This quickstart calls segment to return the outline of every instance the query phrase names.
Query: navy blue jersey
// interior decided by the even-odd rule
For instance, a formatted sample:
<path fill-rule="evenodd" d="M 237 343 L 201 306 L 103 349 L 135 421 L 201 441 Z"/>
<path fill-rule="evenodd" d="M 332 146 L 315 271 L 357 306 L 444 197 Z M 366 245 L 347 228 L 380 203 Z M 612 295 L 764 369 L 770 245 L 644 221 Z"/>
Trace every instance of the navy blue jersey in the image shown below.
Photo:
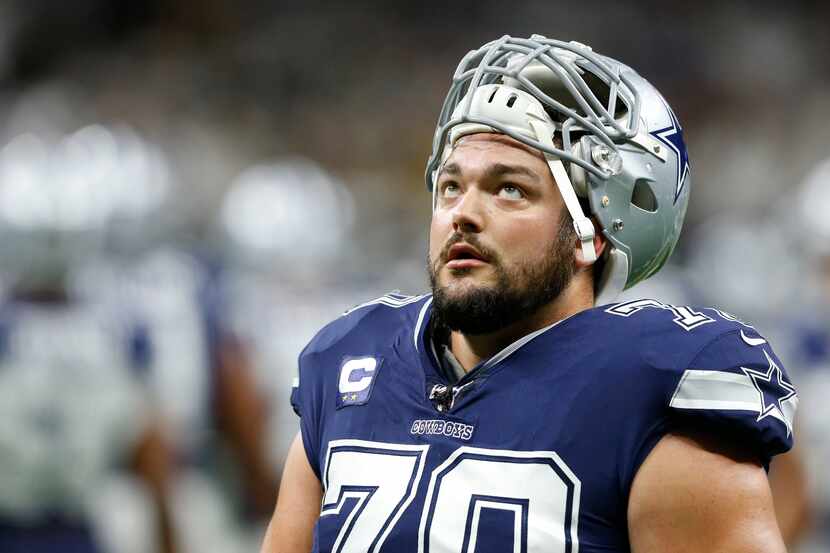
<path fill-rule="evenodd" d="M 734 435 L 756 452 L 761 463 L 792 446 L 791 423 L 797 400 L 794 389 L 769 344 L 753 328 L 718 310 L 668 306 L 654 300 L 640 300 L 590 309 L 524 337 L 450 384 L 445 378 L 429 337 L 431 297 L 387 296 L 354 309 L 323 329 L 300 355 L 299 381 L 292 394 L 308 459 L 323 486 L 324 497 L 312 551 L 416 553 L 499 552 L 621 552 L 629 550 L 626 515 L 629 490 L 639 466 L 657 442 L 676 425 L 692 423 L 708 431 Z"/>

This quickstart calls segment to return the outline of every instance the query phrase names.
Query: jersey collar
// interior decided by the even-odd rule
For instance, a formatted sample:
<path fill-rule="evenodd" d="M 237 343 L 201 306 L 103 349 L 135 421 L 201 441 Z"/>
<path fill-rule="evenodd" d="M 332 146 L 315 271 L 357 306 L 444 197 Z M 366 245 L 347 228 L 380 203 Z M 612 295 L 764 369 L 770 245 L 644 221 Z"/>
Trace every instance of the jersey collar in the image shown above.
<path fill-rule="evenodd" d="M 456 368 L 464 371 L 450 350 L 441 344 L 435 344 L 430 331 L 433 312 L 432 303 L 433 299 L 431 295 L 420 309 L 413 336 L 415 348 L 419 353 L 425 368 L 428 368 L 442 376 L 443 380 L 453 382 L 473 373 L 477 375 L 488 372 L 493 368 L 497 366 L 534 339 L 573 317 L 572 315 L 530 333 L 516 340 L 488 359 L 483 361 L 466 373 L 457 373 Z M 446 361 L 442 358 L 447 355 L 451 357 Z M 446 349 L 446 354 L 442 356 L 443 349 Z"/>

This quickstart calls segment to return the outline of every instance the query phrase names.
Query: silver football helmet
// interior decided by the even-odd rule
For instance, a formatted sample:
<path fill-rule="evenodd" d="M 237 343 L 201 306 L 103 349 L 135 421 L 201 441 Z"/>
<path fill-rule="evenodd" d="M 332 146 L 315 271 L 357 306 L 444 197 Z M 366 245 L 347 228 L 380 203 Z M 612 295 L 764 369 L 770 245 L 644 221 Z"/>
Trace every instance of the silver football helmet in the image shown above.
<path fill-rule="evenodd" d="M 459 64 L 441 111 L 426 172 L 426 181 L 435 201 L 435 182 L 442 166 L 461 136 L 483 132 L 503 133 L 543 152 L 571 217 L 586 260 L 597 260 L 593 240 L 596 231 L 589 215 L 593 215 L 610 244 L 606 251 L 604 267 L 595 292 L 597 305 L 611 301 L 619 292 L 656 273 L 670 256 L 678 239 L 687 206 L 690 184 L 689 161 L 681 126 L 667 102 L 653 86 L 627 66 L 611 58 L 594 53 L 588 46 L 575 42 L 563 42 L 535 35 L 527 39 L 504 36 L 468 53 Z M 590 213 L 584 213 L 580 200 L 589 207 Z"/>

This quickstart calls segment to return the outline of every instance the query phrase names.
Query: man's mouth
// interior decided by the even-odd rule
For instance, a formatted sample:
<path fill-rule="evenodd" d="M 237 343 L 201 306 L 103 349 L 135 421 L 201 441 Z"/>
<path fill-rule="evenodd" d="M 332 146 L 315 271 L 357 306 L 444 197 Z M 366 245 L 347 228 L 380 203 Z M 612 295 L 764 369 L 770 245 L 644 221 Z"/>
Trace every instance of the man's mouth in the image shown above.
<path fill-rule="evenodd" d="M 449 250 L 446 258 L 447 260 L 446 265 L 450 270 L 455 270 L 478 267 L 488 264 L 487 257 L 474 247 L 465 243 L 459 243 L 452 246 Z"/>

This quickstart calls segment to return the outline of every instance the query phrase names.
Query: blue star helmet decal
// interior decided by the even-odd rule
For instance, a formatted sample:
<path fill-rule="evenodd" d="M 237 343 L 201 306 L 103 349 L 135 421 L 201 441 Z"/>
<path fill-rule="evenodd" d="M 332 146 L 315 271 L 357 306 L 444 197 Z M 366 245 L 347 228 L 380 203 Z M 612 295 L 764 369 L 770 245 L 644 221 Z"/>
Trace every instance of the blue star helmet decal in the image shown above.
<path fill-rule="evenodd" d="M 792 421 L 787 417 L 783 403 L 793 399 L 797 393 L 793 385 L 786 381 L 781 370 L 765 350 L 764 355 L 769 363 L 768 371 L 764 372 L 742 367 L 743 372 L 750 378 L 759 395 L 760 407 L 757 422 L 769 416 L 779 419 L 786 425 L 788 437 L 792 431 Z"/>
<path fill-rule="evenodd" d="M 677 155 L 678 160 L 677 167 L 677 177 L 675 190 L 674 201 L 676 203 L 685 185 L 690 169 L 689 157 L 683 136 L 683 130 L 673 111 L 663 99 L 663 102 L 670 116 L 671 125 L 651 132 L 649 133 L 662 142 Z"/>

